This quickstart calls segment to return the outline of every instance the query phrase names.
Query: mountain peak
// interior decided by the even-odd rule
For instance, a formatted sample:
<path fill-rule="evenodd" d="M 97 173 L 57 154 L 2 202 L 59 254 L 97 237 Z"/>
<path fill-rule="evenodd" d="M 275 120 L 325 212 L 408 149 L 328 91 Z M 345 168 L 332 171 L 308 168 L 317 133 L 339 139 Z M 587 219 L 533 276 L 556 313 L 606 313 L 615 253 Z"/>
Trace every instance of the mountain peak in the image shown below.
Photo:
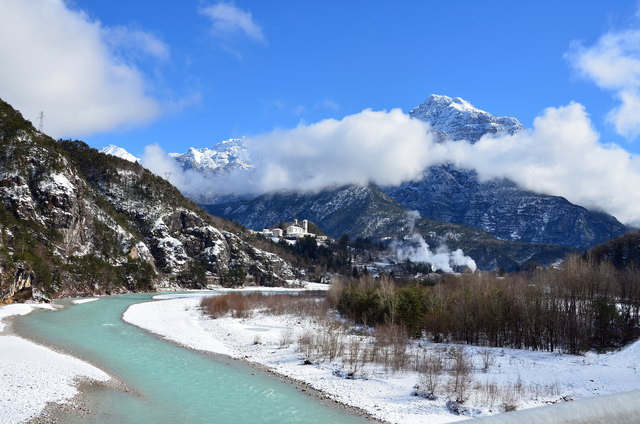
<path fill-rule="evenodd" d="M 117 146 L 112 144 L 107 146 L 100 149 L 100 152 L 121 158 L 134 163 L 139 163 L 140 159 L 133 155 L 123 148 Z"/>
<path fill-rule="evenodd" d="M 191 147 L 185 154 L 171 153 L 170 156 L 179 162 L 184 169 L 195 169 L 200 171 L 211 172 L 219 174 L 228 173 L 235 169 L 251 169 L 252 167 L 249 157 L 248 150 L 243 139 L 234 138 L 222 141 L 211 148 L 205 148 L 199 149 Z"/>
<path fill-rule="evenodd" d="M 445 139 L 451 139 L 455 140 L 464 139 L 474 142 L 478 141 L 484 134 L 511 134 L 520 131 L 524 128 L 517 119 L 510 117 L 495 117 L 489 113 L 475 107 L 469 102 L 459 97 L 453 98 L 442 95 L 431 94 L 424 102 L 409 112 L 410 116 L 428 123 Z"/>

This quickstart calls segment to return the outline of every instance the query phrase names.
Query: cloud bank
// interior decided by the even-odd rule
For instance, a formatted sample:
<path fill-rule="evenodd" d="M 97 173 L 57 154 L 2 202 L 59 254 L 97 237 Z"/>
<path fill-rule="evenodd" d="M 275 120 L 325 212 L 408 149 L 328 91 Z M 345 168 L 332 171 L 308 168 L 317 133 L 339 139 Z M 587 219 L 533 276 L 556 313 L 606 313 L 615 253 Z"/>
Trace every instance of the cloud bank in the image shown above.
<path fill-rule="evenodd" d="M 585 77 L 593 81 L 601 88 L 612 91 L 620 102 L 619 106 L 609 112 L 608 118 L 618 133 L 630 139 L 634 139 L 640 135 L 640 75 L 640 30 L 633 29 L 623 31 L 606 33 L 592 46 L 586 47 L 576 43 L 567 55 L 573 66 Z"/>
<path fill-rule="evenodd" d="M 309 192 L 346 184 L 392 186 L 422 177 L 425 169 L 432 165 L 449 162 L 461 168 L 477 170 L 480 180 L 507 178 L 532 191 L 565 197 L 571 202 L 593 209 L 606 211 L 627 224 L 640 226 L 640 158 L 615 145 L 602 143 L 583 106 L 575 102 L 563 107 L 546 109 L 534 122 L 533 128 L 511 135 L 493 136 L 487 135 L 474 144 L 464 140 L 436 143 L 428 125 L 397 110 L 378 112 L 369 110 L 337 120 L 330 119 L 311 125 L 302 125 L 293 129 L 281 129 L 250 139 L 247 143 L 254 168 L 253 172 L 241 171 L 225 176 L 205 177 L 193 171 L 183 171 L 175 161 L 163 154 L 145 155 L 142 162 L 152 170 L 169 168 L 172 173 L 171 181 L 190 197 L 199 198 L 221 194 L 256 194 L 283 190 Z"/>
<path fill-rule="evenodd" d="M 292 129 L 281 129 L 246 140 L 254 170 L 251 172 L 241 171 L 222 176 L 207 176 L 203 179 L 202 174 L 192 170 L 182 171 L 174 159 L 164 155 L 157 146 L 149 147 L 142 159 L 143 165 L 160 175 L 164 172 L 172 172 L 171 182 L 188 195 L 197 199 L 222 194 L 257 194 L 276 191 L 314 192 L 329 187 L 350 184 L 365 185 L 371 183 L 382 185 L 397 185 L 404 181 L 419 177 L 426 167 L 441 160 L 436 156 L 438 150 L 426 124 L 410 117 L 398 109 L 387 112 L 376 112 L 369 110 L 337 120 L 329 119 L 310 125 L 302 125 Z"/>
<path fill-rule="evenodd" d="M 546 109 L 542 115 L 535 119 L 533 128 L 510 136 L 493 137 L 485 136 L 474 145 L 464 141 L 447 143 L 445 156 L 458 167 L 476 169 L 481 179 L 507 178 L 532 191 L 565 197 L 572 202 L 589 208 L 606 211 L 627 224 L 640 225 L 640 158 L 613 144 L 608 145 L 602 144 L 583 106 L 577 103 L 572 103 L 567 106 Z"/>
<path fill-rule="evenodd" d="M 126 62 L 115 50 L 116 46 L 128 45 L 142 53 L 165 59 L 169 56 L 168 47 L 151 34 L 140 30 L 130 31 L 122 27 L 106 28 L 82 12 L 69 9 L 62 0 L 2 0 L 0 4 L 0 55 L 5 59 L 0 67 L 0 90 L 4 99 L 17 107 L 27 119 L 34 121 L 41 110 L 45 115 L 45 131 L 55 137 L 71 136 L 76 137 L 88 134 L 147 123 L 157 117 L 162 110 L 159 101 L 147 93 L 144 74 L 137 68 Z"/>

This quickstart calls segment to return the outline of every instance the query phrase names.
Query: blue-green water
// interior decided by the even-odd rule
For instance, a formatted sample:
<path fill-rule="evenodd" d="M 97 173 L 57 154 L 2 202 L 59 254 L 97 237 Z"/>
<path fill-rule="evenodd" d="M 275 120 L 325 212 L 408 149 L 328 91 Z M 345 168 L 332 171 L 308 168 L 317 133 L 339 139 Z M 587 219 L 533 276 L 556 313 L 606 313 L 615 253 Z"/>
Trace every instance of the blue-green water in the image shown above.
<path fill-rule="evenodd" d="M 87 397 L 92 414 L 80 416 L 64 416 L 62 421 L 72 423 L 220 423 L 363 423 L 368 421 L 302 392 L 298 388 L 266 373 L 260 372 L 244 363 L 183 348 L 158 338 L 122 321 L 121 316 L 130 305 L 149 300 L 151 296 L 145 293 L 102 298 L 98 301 L 72 306 L 62 310 L 35 312 L 16 320 L 15 327 L 18 333 L 92 362 L 124 383 L 132 392 L 103 388 L 88 391 Z"/>

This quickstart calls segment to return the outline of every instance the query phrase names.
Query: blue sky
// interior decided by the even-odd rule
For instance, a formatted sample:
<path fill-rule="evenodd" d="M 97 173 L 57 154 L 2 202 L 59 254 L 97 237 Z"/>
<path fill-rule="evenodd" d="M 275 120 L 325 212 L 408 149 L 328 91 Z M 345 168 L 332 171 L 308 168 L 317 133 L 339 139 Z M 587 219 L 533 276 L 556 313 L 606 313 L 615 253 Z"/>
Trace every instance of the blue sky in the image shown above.
<path fill-rule="evenodd" d="M 0 0 L 0 95 L 36 124 L 39 112 L 44 112 L 44 131 L 55 137 L 82 139 L 98 148 L 114 143 L 143 158 L 143 165 L 160 175 L 172 171 L 171 182 L 184 192 L 263 192 L 282 189 L 309 190 L 337 184 L 394 184 L 421 177 L 426 166 L 446 162 L 477 171 L 481 179 L 507 178 L 532 191 L 566 197 L 571 202 L 613 214 L 623 222 L 640 226 L 640 7 L 639 1 L 487 1 L 483 2 L 387 1 L 193 1 Z M 517 117 L 529 130 L 472 144 L 464 142 L 435 143 L 427 127 L 403 114 L 433 93 L 463 98 L 494 115 Z M 249 150 L 256 172 L 223 182 L 183 175 L 166 152 L 184 152 L 189 147 L 206 147 L 239 135 L 249 137 Z"/>
<path fill-rule="evenodd" d="M 166 54 L 146 55 L 127 52 L 125 47 L 116 45 L 113 52 L 142 75 L 145 93 L 160 104 L 162 110 L 146 121 L 77 135 L 96 147 L 114 143 L 140 155 L 145 145 L 158 142 L 167 151 L 184 151 L 187 146 L 206 147 L 226 138 L 267 132 L 277 127 L 289 128 L 327 118 L 338 118 L 368 109 L 381 110 L 399 107 L 406 111 L 420 103 L 430 92 L 461 97 L 494 114 L 515 116 L 527 126 L 547 107 L 564 105 L 573 100 L 583 104 L 603 137 L 638 151 L 637 145 L 617 136 L 606 119 L 607 111 L 614 107 L 617 99 L 591 81 L 578 75 L 564 56 L 575 41 L 591 46 L 603 33 L 637 24 L 635 1 L 546 1 L 526 2 L 500 1 L 483 2 L 371 1 L 238 1 L 227 4 L 249 14 L 258 33 L 251 34 L 242 29 L 213 31 L 213 20 L 201 11 L 218 3 L 207 1 L 117 1 L 77 0 L 65 3 L 69 9 L 85 11 L 89 22 L 99 21 L 103 27 L 145 32 L 164 44 Z"/>

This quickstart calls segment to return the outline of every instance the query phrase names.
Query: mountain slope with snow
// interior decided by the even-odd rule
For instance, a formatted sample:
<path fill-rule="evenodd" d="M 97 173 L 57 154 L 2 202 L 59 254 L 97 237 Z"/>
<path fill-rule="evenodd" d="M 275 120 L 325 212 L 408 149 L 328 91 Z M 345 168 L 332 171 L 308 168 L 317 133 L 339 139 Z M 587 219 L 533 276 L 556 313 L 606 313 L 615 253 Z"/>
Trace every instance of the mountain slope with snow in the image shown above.
<path fill-rule="evenodd" d="M 62 296 L 104 294 L 152 289 L 159 284 L 194 288 L 232 279 L 234 272 L 242 271 L 242 282 L 260 281 L 264 284 L 277 284 L 294 277 L 295 269 L 277 255 L 254 247 L 253 237 L 237 225 L 211 216 L 187 199 L 171 184 L 135 163 L 101 153 L 80 141 L 56 141 L 38 131 L 8 104 L 0 101 L 0 226 L 0 302 L 26 300 L 34 296 Z"/>
<path fill-rule="evenodd" d="M 409 115 L 415 118 L 429 123 L 433 129 L 444 139 L 455 140 L 467 140 L 471 142 L 477 142 L 484 134 L 511 134 L 525 129 L 517 119 L 510 117 L 496 117 L 485 111 L 476 108 L 468 102 L 458 97 L 454 98 L 446 96 L 432 94 L 421 104 L 410 111 Z"/>
<path fill-rule="evenodd" d="M 344 189 L 327 188 L 319 195 L 315 193 L 273 193 L 240 200 L 221 197 L 206 208 L 252 228 L 274 225 L 281 220 L 291 219 L 293 215 L 310 217 L 315 222 L 324 223 L 329 234 L 339 230 L 357 236 L 381 236 L 389 232 L 382 228 L 402 228 L 401 224 L 391 224 L 395 219 L 397 206 L 419 211 L 422 217 L 476 228 L 494 235 L 501 240 L 550 244 L 572 248 L 585 249 L 625 233 L 628 229 L 609 214 L 587 210 L 560 197 L 535 193 L 523 189 L 513 182 L 504 179 L 481 182 L 475 171 L 456 168 L 451 164 L 442 164 L 428 168 L 421 179 L 404 183 L 398 186 L 383 188 L 387 195 L 400 204 L 390 207 L 385 200 L 378 207 L 354 208 L 356 198 L 344 195 Z M 420 105 L 409 112 L 411 116 L 429 123 L 441 142 L 463 139 L 475 142 L 485 135 L 513 134 L 524 129 L 517 119 L 509 117 L 496 117 L 475 107 L 465 100 L 432 94 Z M 348 210 L 339 226 L 332 224 L 330 219 L 318 214 L 329 205 Z M 367 229 L 359 222 L 386 223 L 371 225 Z M 227 150 L 222 144 L 221 153 Z M 375 195 L 371 199 L 381 199 Z"/>
<path fill-rule="evenodd" d="M 185 170 L 192 169 L 206 173 L 221 174 L 225 174 L 237 169 L 242 170 L 249 170 L 253 168 L 250 161 L 248 150 L 243 139 L 231 139 L 220 142 L 211 148 L 196 149 L 192 147 L 185 153 L 181 154 L 177 153 L 170 153 L 169 156 L 178 161 Z"/>
<path fill-rule="evenodd" d="M 612 216 L 602 212 L 592 211 L 571 203 L 562 197 L 536 193 L 523 189 L 513 182 L 505 179 L 497 179 L 481 182 L 475 171 L 457 168 L 450 163 L 429 167 L 421 180 L 407 182 L 395 187 L 386 187 L 384 192 L 407 208 L 418 210 L 423 217 L 474 227 L 496 235 L 500 239 L 552 244 L 586 249 L 627 232 L 628 228 Z M 445 96 L 431 95 L 425 102 L 411 111 L 411 115 L 428 123 L 438 132 L 442 141 L 464 139 L 474 143 L 484 135 L 512 134 L 524 128 L 515 118 L 493 116 L 487 112 L 478 109 L 462 99 L 453 99 Z"/>

